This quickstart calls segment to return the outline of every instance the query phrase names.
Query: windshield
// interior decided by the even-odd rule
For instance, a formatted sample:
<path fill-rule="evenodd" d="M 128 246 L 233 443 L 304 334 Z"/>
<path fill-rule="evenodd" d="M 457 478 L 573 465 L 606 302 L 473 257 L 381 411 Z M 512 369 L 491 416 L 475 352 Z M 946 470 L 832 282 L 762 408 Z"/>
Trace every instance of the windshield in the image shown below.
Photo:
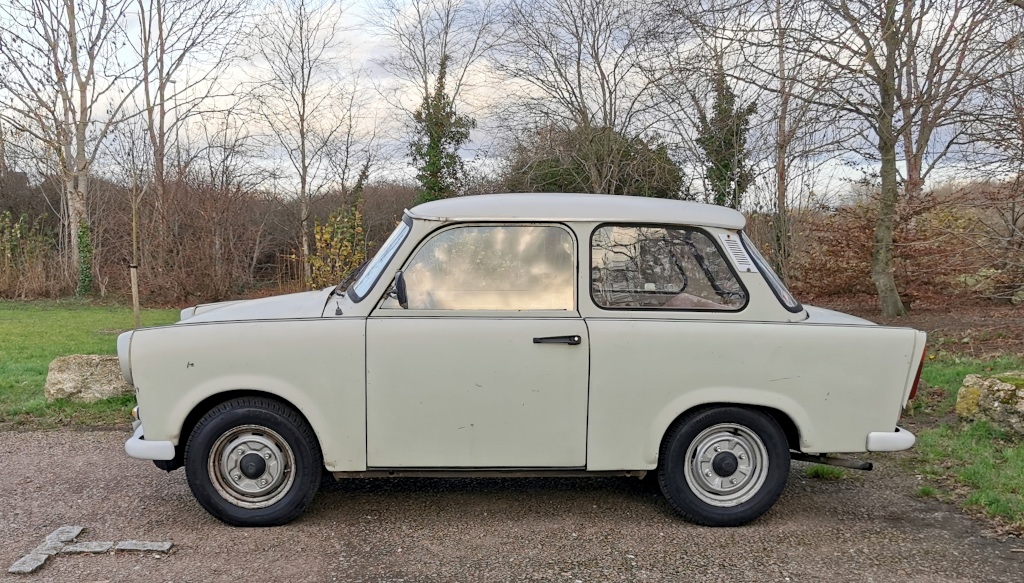
<path fill-rule="evenodd" d="M 382 272 L 406 237 L 410 229 L 409 223 L 404 219 L 385 242 L 373 259 L 362 269 L 362 273 L 354 284 L 349 287 L 348 294 L 349 298 L 356 302 L 360 302 L 376 283 Z"/>
<path fill-rule="evenodd" d="M 751 257 L 759 270 L 764 276 L 777 297 L 787 310 L 796 313 L 802 311 L 802 306 L 789 291 L 779 277 L 746 234 L 745 232 L 741 232 L 741 238 L 748 253 Z"/>

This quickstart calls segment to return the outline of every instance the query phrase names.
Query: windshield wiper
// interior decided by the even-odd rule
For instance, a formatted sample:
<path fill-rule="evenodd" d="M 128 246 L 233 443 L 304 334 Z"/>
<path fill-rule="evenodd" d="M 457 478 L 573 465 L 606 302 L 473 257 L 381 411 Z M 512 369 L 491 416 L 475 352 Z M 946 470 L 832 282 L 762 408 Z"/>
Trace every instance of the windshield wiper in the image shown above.
<path fill-rule="evenodd" d="M 345 293 L 354 280 L 360 276 L 369 262 L 369 259 L 367 259 L 351 272 L 336 286 L 335 291 L 338 295 Z"/>

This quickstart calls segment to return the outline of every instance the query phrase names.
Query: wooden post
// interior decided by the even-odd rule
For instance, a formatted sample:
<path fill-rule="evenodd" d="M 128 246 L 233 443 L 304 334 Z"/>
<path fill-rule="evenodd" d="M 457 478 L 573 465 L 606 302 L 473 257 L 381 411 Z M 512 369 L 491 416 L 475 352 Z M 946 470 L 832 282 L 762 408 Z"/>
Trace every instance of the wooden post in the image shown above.
<path fill-rule="evenodd" d="M 141 319 L 138 280 L 138 206 L 141 195 L 137 196 L 136 194 L 137 188 L 132 191 L 132 231 L 131 235 L 132 241 L 132 260 L 129 266 L 130 270 L 131 287 L 133 304 L 134 328 L 137 329 L 141 327 Z"/>
<path fill-rule="evenodd" d="M 133 263 L 130 265 L 131 285 L 133 305 L 134 323 L 134 328 L 137 329 L 141 327 L 141 319 L 138 282 L 137 265 Z"/>

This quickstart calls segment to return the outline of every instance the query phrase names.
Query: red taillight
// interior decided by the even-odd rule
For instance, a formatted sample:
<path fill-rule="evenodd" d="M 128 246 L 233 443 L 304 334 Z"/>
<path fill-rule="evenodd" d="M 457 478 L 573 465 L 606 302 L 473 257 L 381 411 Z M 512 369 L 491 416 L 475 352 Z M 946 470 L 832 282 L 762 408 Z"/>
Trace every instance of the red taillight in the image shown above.
<path fill-rule="evenodd" d="M 908 400 L 913 400 L 917 392 L 926 356 L 926 349 L 922 354 L 922 358 L 916 373 Z"/>

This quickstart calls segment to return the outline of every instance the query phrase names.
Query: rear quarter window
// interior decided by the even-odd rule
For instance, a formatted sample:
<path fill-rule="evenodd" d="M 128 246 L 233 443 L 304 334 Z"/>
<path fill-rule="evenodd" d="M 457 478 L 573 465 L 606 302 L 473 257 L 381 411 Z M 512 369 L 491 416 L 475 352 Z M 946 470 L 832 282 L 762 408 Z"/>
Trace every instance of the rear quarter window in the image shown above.
<path fill-rule="evenodd" d="M 745 233 L 741 233 L 741 238 L 744 246 L 757 268 L 763 275 L 774 293 L 778 299 L 789 312 L 798 313 L 803 310 L 801 303 L 797 301 L 757 248 Z"/>
<path fill-rule="evenodd" d="M 595 230 L 591 239 L 591 292 L 595 304 L 606 309 L 693 310 L 740 311 L 747 303 L 747 293 L 713 239 L 701 230 L 687 227 L 634 225 L 604 225 Z"/>

